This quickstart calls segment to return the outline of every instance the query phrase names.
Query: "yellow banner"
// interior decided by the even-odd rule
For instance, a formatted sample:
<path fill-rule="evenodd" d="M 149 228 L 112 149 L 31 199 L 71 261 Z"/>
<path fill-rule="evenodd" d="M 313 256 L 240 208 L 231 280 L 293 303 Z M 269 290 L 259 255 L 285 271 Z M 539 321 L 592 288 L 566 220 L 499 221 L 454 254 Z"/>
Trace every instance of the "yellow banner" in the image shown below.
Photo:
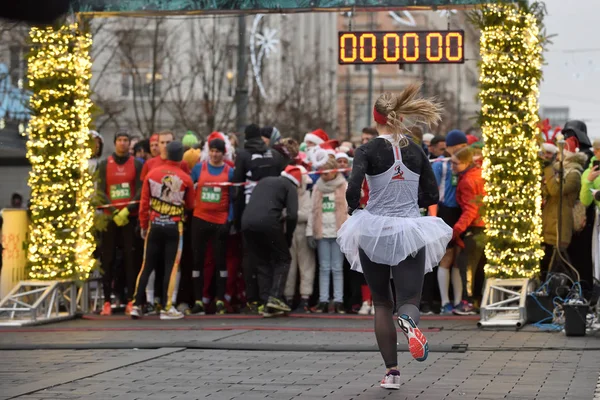
<path fill-rule="evenodd" d="M 2 270 L 0 276 L 0 298 L 5 297 L 19 281 L 27 279 L 25 271 L 27 252 L 23 249 L 23 245 L 27 238 L 29 222 L 26 210 L 16 209 L 4 209 L 2 212 L 3 223 L 2 232 Z"/>

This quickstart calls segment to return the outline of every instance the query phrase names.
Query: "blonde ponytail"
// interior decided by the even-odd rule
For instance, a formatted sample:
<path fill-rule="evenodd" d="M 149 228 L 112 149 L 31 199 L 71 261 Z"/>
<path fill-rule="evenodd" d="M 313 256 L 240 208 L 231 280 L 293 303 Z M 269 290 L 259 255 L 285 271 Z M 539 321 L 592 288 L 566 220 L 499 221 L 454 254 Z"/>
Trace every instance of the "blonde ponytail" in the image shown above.
<path fill-rule="evenodd" d="M 408 146 L 408 140 L 402 133 L 409 132 L 412 127 L 419 124 L 424 124 L 428 126 L 438 123 L 441 119 L 442 105 L 433 99 L 426 99 L 418 97 L 422 83 L 412 83 L 398 95 L 388 92 L 383 93 L 377 100 L 375 104 L 375 110 L 387 118 L 386 124 L 392 131 L 393 141 L 403 147 Z"/>

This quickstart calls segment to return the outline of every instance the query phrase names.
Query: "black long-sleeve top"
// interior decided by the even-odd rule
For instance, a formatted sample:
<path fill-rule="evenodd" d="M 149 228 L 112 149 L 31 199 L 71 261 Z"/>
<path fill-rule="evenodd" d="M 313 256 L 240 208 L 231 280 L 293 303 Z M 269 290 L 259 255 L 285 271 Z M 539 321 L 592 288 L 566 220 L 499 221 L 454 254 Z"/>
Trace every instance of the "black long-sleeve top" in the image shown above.
<path fill-rule="evenodd" d="M 366 174 L 373 176 L 387 171 L 395 163 L 392 144 L 386 139 L 380 138 L 371 141 L 361 146 L 356 150 L 351 174 L 348 183 L 346 197 L 350 214 L 358 208 L 361 195 L 361 187 Z M 439 195 L 437 183 L 429 160 L 420 146 L 409 140 L 409 145 L 401 148 L 402 161 L 407 168 L 420 175 L 418 203 L 420 208 L 425 208 L 438 203 Z"/>

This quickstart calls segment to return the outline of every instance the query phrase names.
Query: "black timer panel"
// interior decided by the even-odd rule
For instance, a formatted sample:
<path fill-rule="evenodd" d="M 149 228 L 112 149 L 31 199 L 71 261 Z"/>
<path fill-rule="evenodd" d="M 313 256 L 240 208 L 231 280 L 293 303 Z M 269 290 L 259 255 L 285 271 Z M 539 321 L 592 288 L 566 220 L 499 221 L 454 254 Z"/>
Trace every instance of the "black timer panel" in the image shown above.
<path fill-rule="evenodd" d="M 339 32 L 339 64 L 394 64 L 417 63 L 464 63 L 464 31 L 421 31 L 405 32 L 371 31 L 356 31 L 352 32 Z"/>

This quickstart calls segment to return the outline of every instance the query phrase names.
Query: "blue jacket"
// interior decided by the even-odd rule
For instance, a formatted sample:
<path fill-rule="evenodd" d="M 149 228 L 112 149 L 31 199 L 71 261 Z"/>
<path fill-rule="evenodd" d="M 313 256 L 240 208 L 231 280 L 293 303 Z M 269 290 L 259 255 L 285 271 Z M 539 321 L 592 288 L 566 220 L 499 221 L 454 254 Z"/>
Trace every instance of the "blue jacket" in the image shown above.
<path fill-rule="evenodd" d="M 439 204 L 448 207 L 459 207 L 456 198 L 456 184 L 458 180 L 456 176 L 452 173 L 450 158 L 443 158 L 443 161 L 436 161 L 432 162 L 432 167 L 439 189 Z M 455 184 L 453 186 L 453 176 Z"/>

